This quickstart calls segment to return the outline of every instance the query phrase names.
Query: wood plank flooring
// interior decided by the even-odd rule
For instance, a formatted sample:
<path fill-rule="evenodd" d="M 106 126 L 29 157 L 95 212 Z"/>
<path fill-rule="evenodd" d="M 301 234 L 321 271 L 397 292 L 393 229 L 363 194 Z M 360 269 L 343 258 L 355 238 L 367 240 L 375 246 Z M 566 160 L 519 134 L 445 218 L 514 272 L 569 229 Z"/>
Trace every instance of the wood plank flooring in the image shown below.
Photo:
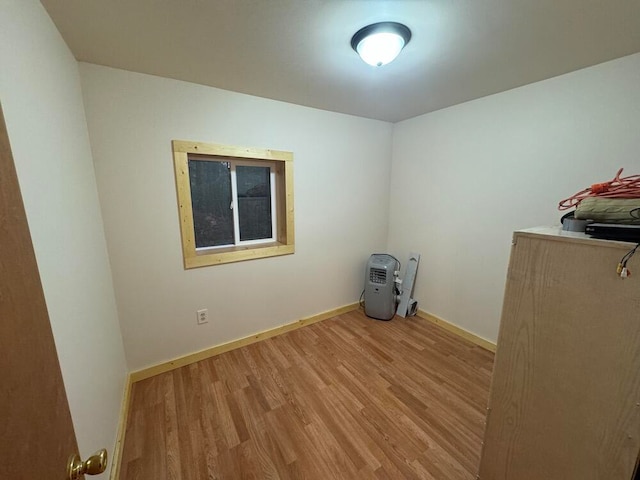
<path fill-rule="evenodd" d="M 119 480 L 308 479 L 396 479 L 471 480 L 477 474 L 494 355 L 418 317 L 381 322 L 366 318 L 361 311 L 355 311 L 135 383 L 133 389 Z"/>

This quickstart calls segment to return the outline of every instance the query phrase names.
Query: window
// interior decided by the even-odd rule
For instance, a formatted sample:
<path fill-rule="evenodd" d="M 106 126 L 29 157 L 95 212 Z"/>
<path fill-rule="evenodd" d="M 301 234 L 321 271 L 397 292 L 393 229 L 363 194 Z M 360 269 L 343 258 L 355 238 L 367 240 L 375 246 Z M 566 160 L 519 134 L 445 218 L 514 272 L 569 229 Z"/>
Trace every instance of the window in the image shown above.
<path fill-rule="evenodd" d="M 191 268 L 294 253 L 293 192 L 292 154 L 287 152 L 180 141 L 173 140 L 173 147 L 184 262 L 185 268 Z"/>

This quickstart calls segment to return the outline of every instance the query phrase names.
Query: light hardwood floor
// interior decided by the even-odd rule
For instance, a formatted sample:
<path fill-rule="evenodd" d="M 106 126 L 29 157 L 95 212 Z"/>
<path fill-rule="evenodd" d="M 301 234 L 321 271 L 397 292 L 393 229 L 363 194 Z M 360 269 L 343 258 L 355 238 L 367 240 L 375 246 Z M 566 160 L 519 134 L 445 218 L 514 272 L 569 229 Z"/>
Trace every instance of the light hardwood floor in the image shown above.
<path fill-rule="evenodd" d="M 493 354 L 417 317 L 382 322 L 366 318 L 361 311 L 354 311 L 133 384 L 121 469 L 120 480 L 209 479 L 412 479 L 453 480 L 474 479 L 478 468 L 493 358 Z"/>

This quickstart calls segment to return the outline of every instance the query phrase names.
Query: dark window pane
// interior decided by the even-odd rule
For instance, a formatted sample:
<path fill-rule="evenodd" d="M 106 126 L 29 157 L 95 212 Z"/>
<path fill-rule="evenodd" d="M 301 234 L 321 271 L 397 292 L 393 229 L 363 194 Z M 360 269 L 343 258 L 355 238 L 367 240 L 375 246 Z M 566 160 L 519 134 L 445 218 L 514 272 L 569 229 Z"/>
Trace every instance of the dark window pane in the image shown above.
<path fill-rule="evenodd" d="M 234 243 L 233 213 L 231 209 L 232 196 L 230 171 L 228 162 L 189 160 L 189 165 L 189 172 L 193 213 L 196 248 L 235 244 Z"/>
<path fill-rule="evenodd" d="M 239 228 L 241 241 L 267 239 L 272 237 L 271 187 L 270 182 L 270 167 L 236 166 L 238 201 Z"/>

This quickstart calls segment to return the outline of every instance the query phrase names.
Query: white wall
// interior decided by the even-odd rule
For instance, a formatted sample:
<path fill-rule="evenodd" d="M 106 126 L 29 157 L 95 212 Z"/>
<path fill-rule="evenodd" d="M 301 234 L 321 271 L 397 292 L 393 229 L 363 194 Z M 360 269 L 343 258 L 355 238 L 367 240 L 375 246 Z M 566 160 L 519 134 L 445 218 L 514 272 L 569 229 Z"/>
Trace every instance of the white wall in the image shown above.
<path fill-rule="evenodd" d="M 624 167 L 627 175 L 640 173 L 640 53 L 586 69 L 407 120 L 394 126 L 390 215 L 389 250 L 404 259 L 412 249 L 422 254 L 415 294 L 421 308 L 490 340 L 496 340 L 512 233 L 515 229 L 559 223 L 561 213 L 556 210 L 559 201 L 592 184 L 612 179 L 619 167 Z"/>
<path fill-rule="evenodd" d="M 80 64 L 86 111 L 128 365 L 134 370 L 357 301 L 362 288 L 364 267 L 369 254 L 386 247 L 392 124 L 297 106 L 188 83 L 87 64 Z M 183 269 L 171 146 L 171 139 L 179 139 L 292 151 L 294 155 L 296 254 L 188 270 Z M 209 324 L 196 325 L 196 309 L 209 308 Z"/>
<path fill-rule="evenodd" d="M 52 327 L 79 447 L 83 458 L 103 446 L 113 451 L 126 372 L 125 358 L 118 320 L 84 112 L 77 63 L 39 2 L 35 0 L 2 0 L 0 8 L 0 94 Z"/>

